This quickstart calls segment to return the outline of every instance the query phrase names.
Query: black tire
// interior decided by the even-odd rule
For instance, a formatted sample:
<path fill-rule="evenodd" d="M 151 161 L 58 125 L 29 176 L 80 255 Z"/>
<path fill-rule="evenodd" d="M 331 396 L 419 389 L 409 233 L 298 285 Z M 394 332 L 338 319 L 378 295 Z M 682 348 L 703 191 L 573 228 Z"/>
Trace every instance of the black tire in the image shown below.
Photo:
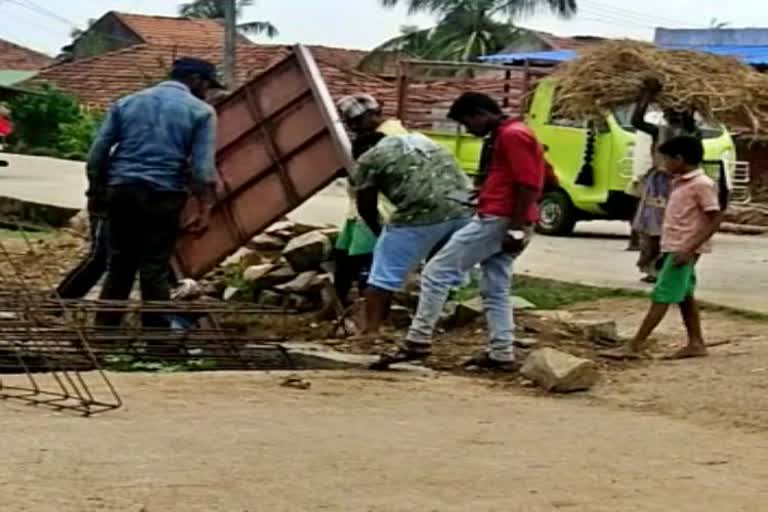
<path fill-rule="evenodd" d="M 556 236 L 566 236 L 573 233 L 578 218 L 577 211 L 567 194 L 562 190 L 555 190 L 544 195 L 540 201 L 540 219 L 536 227 L 537 232 L 545 235 Z"/>

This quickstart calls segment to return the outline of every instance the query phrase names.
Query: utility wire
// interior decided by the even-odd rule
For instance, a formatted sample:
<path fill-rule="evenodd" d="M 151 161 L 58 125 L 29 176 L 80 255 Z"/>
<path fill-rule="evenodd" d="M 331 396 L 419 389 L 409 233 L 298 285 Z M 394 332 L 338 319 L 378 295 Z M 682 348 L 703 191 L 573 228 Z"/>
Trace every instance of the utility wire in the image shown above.
<path fill-rule="evenodd" d="M 626 18 L 645 23 L 651 23 L 656 26 L 663 25 L 669 25 L 687 27 L 701 26 L 701 24 L 697 24 L 686 21 L 679 20 L 642 12 L 630 9 L 617 7 L 594 0 L 581 0 L 582 4 L 590 8 L 595 11 L 600 11 L 604 14 Z"/>

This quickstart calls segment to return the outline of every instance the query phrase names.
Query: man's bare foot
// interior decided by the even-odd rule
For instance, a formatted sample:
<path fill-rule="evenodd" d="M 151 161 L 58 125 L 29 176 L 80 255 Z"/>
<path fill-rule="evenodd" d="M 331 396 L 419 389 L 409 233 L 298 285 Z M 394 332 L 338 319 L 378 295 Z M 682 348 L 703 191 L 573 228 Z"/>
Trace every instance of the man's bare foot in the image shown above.
<path fill-rule="evenodd" d="M 651 358 L 644 349 L 638 349 L 628 344 L 621 347 L 614 349 L 599 351 L 598 355 L 604 358 L 618 360 L 638 360 Z"/>
<path fill-rule="evenodd" d="M 695 358 L 705 357 L 709 355 L 707 349 L 704 345 L 688 345 L 675 352 L 664 357 L 665 360 L 675 360 Z"/>

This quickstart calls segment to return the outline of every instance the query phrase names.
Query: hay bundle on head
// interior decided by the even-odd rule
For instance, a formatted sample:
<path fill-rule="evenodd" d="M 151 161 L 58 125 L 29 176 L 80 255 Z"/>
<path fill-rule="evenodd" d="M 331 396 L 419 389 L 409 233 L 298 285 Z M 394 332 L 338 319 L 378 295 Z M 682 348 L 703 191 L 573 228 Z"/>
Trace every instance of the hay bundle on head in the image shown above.
<path fill-rule="evenodd" d="M 768 137 L 768 76 L 761 74 L 734 58 L 693 51 L 663 49 L 652 44 L 633 41 L 615 41 L 602 44 L 583 54 L 579 58 L 560 67 L 554 75 L 558 81 L 557 111 L 561 115 L 577 119 L 595 119 L 601 117 L 605 111 L 636 102 L 645 83 L 654 78 L 663 86 L 655 101 L 661 108 L 679 111 L 695 111 L 708 120 L 720 122 L 734 128 L 751 131 L 755 136 Z"/>

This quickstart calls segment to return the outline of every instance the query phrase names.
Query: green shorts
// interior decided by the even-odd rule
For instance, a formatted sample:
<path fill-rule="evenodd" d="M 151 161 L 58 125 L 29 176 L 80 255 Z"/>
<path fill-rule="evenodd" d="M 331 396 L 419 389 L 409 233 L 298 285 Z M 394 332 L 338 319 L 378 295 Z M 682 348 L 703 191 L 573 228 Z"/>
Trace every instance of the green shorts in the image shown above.
<path fill-rule="evenodd" d="M 337 240 L 335 248 L 345 252 L 350 256 L 354 256 L 368 254 L 372 254 L 378 239 L 362 220 L 353 220 L 349 219 L 345 224 Z"/>
<path fill-rule="evenodd" d="M 681 266 L 674 265 L 674 254 L 665 254 L 663 257 L 663 263 L 657 279 L 656 285 L 651 295 L 652 302 L 659 304 L 679 304 L 683 302 L 688 298 L 693 296 L 696 288 L 696 281 L 695 264 L 694 262 Z"/>

